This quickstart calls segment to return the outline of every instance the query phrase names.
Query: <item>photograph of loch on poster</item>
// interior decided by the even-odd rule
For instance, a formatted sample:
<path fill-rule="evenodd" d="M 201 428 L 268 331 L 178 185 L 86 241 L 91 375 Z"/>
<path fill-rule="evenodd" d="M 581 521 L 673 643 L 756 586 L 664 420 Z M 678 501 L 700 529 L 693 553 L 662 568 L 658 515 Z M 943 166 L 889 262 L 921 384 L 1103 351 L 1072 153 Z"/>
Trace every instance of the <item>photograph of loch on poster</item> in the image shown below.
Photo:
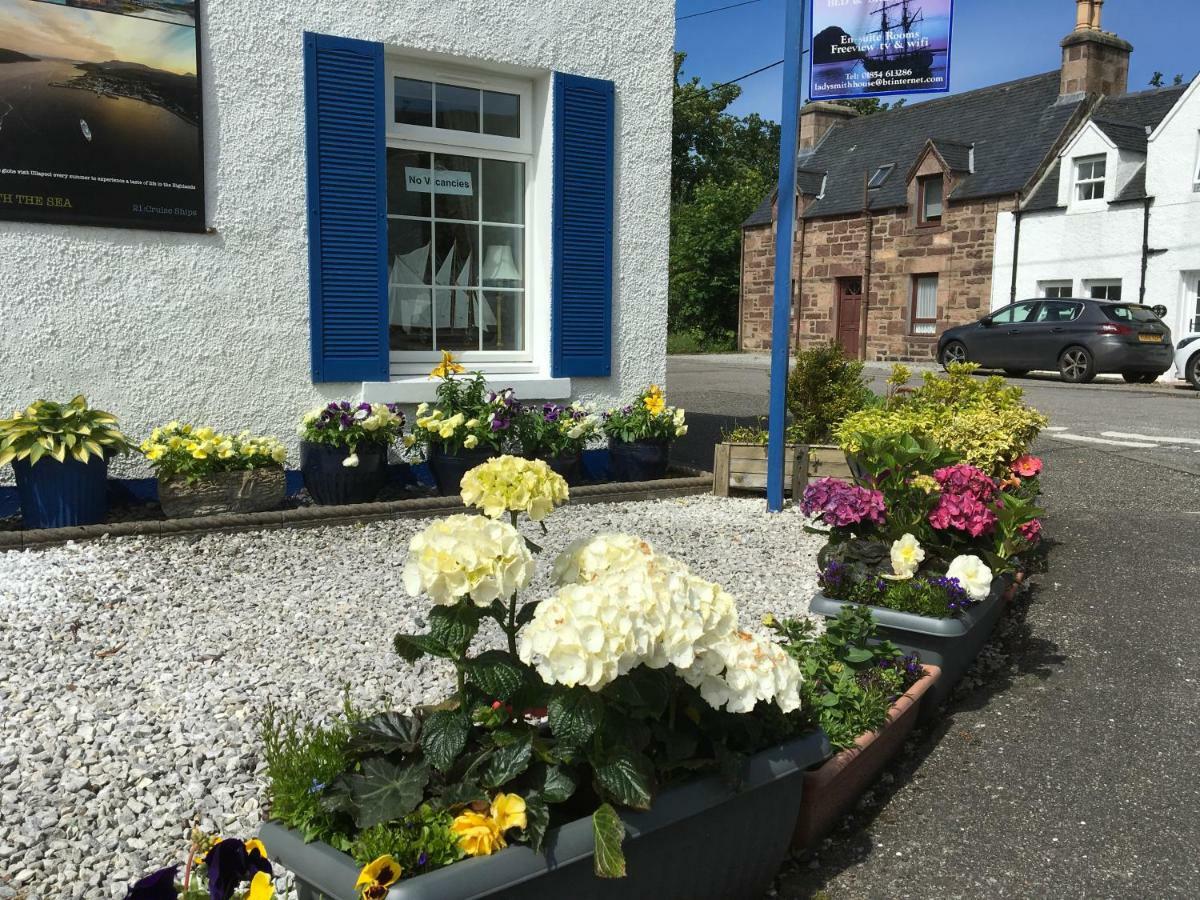
<path fill-rule="evenodd" d="M 823 99 L 892 93 L 930 93 L 948 91 L 952 5 L 952 0 L 813 0 L 812 99 Z"/>
<path fill-rule="evenodd" d="M 196 0 L 0 0 L 0 193 L 45 200 L 0 204 L 0 217 L 197 230 L 204 228 L 201 147 L 201 99 L 197 71 Z"/>

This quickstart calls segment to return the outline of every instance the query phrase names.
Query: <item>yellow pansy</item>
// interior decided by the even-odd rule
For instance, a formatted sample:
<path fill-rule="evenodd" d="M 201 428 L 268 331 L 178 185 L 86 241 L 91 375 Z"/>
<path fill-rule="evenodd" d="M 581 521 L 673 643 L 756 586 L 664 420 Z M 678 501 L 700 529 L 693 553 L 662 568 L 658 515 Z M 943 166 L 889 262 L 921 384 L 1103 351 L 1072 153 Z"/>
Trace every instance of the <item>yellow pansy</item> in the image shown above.
<path fill-rule="evenodd" d="M 665 398 L 661 389 L 656 385 L 651 385 L 644 396 L 643 403 L 646 409 L 653 415 L 659 415 L 666 409 Z"/>
<path fill-rule="evenodd" d="M 473 449 L 478 446 L 479 438 L 475 435 L 468 435 L 464 440 L 464 447 L 467 449 Z"/>
<path fill-rule="evenodd" d="M 364 900 L 382 900 L 386 895 L 389 887 L 397 881 L 401 873 L 401 868 L 392 855 L 384 855 L 377 858 L 362 869 L 355 886 Z"/>
<path fill-rule="evenodd" d="M 249 890 L 246 896 L 246 900 L 272 900 L 275 894 L 275 890 L 270 877 L 266 872 L 260 871 L 255 874 L 251 881 Z"/>

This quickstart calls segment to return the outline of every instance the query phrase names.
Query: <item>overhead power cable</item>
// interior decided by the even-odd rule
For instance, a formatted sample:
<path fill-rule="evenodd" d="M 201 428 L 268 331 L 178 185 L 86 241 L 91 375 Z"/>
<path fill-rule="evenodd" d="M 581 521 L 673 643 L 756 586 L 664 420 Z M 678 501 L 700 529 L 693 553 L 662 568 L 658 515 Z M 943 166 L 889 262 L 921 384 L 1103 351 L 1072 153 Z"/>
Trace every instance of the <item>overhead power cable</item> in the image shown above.
<path fill-rule="evenodd" d="M 756 3 L 761 2 L 761 0 L 742 0 L 744 1 L 712 9 L 676 17 L 676 21 L 681 21 L 707 15 Z"/>
<path fill-rule="evenodd" d="M 684 102 L 706 96 L 721 88 L 733 85 L 748 78 L 781 65 L 783 64 L 784 60 L 779 60 L 726 82 L 714 84 L 707 88 L 699 90 L 680 99 L 679 102 Z"/>

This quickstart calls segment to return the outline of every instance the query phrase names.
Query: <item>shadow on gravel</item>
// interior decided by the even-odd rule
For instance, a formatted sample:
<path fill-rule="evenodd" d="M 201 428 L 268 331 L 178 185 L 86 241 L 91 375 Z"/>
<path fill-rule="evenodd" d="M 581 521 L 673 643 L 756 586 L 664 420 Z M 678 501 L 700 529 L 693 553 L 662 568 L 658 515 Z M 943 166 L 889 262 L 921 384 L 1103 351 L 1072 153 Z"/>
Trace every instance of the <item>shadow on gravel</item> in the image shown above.
<path fill-rule="evenodd" d="M 823 888 L 838 875 L 867 861 L 876 848 L 870 829 L 874 823 L 896 824 L 901 814 L 889 806 L 894 796 L 918 778 L 920 768 L 944 739 L 951 737 L 968 743 L 977 739 L 972 733 L 956 728 L 956 714 L 985 708 L 995 696 L 1009 690 L 1016 678 L 1029 675 L 1045 682 L 1060 672 L 1067 659 L 1056 642 L 1035 635 L 1028 621 L 1029 608 L 1038 602 L 1042 587 L 1035 582 L 1025 584 L 1002 617 L 993 636 L 933 722 L 918 728 L 897 758 L 863 796 L 858 805 L 817 848 L 794 856 L 781 871 L 773 897 L 797 900 L 804 898 L 829 898 Z M 1053 545 L 1048 540 L 1033 571 L 1039 571 Z"/>

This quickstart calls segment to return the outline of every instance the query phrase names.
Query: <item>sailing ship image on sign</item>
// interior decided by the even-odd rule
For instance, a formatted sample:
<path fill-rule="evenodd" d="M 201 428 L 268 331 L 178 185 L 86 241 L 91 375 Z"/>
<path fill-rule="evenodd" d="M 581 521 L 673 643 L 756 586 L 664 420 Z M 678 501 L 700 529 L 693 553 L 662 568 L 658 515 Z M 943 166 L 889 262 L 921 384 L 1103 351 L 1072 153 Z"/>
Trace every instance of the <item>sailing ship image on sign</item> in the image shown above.
<path fill-rule="evenodd" d="M 950 62 L 953 0 L 813 0 L 813 20 L 812 73 L 810 94 L 813 101 L 895 94 L 948 92 Z"/>

